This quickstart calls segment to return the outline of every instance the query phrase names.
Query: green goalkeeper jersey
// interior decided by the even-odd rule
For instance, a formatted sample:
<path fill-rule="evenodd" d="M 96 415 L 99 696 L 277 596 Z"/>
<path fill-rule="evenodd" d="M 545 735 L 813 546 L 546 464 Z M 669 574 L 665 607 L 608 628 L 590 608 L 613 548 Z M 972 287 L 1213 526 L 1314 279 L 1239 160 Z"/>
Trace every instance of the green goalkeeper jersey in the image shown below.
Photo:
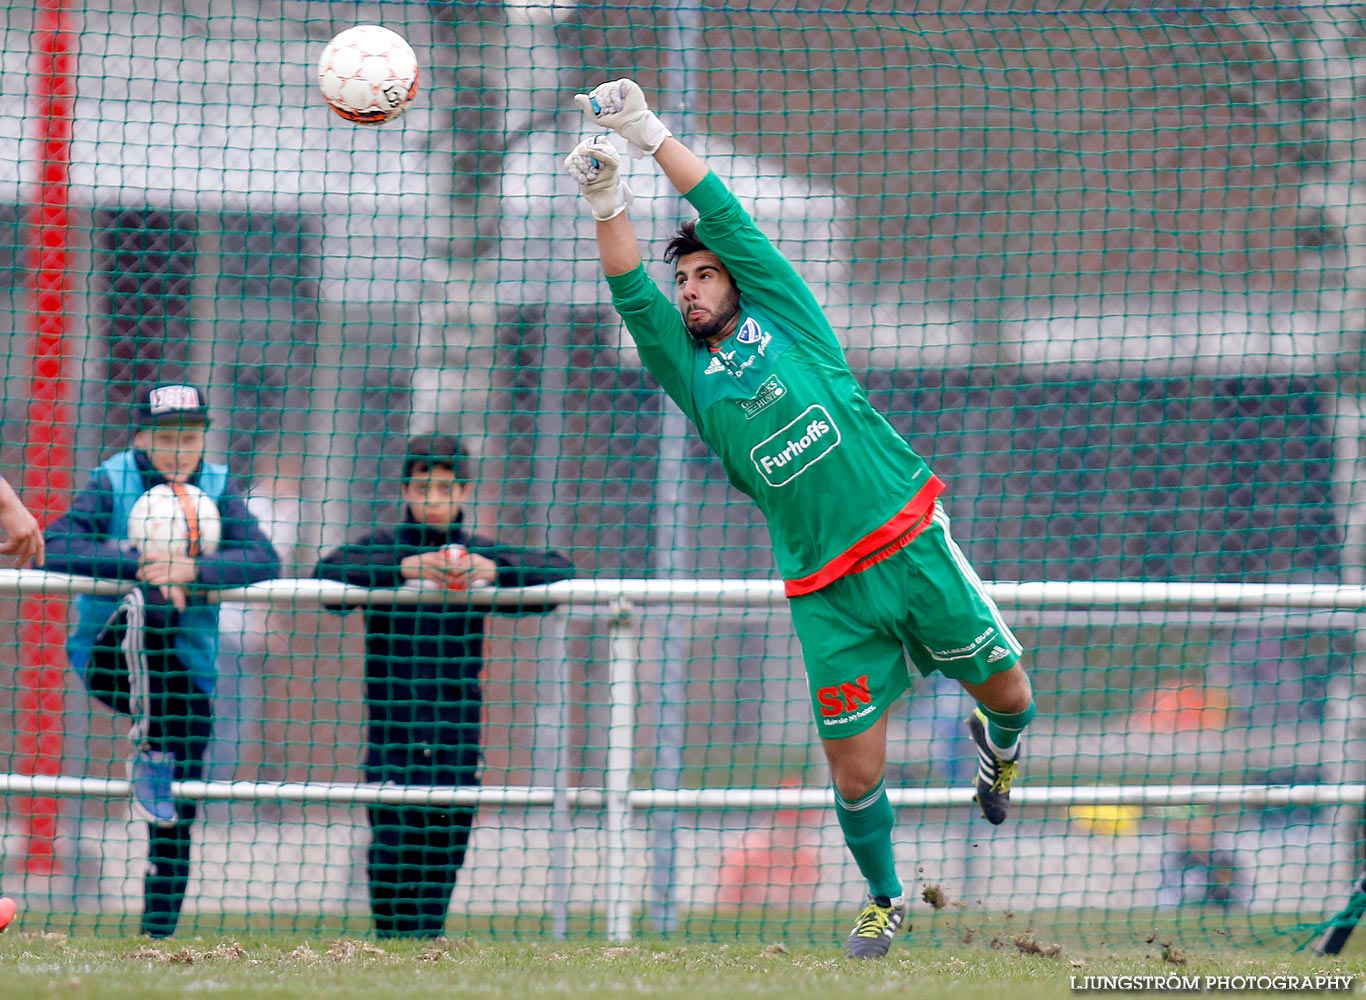
<path fill-rule="evenodd" d="M 642 360 L 720 458 L 731 483 L 755 500 L 767 520 L 778 566 L 790 597 L 810 593 L 847 574 L 860 571 L 906 543 L 926 522 L 943 484 L 869 401 L 852 374 L 834 332 L 807 285 L 713 172 L 685 195 L 698 212 L 697 237 L 724 263 L 740 292 L 740 313 L 734 334 L 712 349 L 690 337 L 676 303 L 662 292 L 641 268 L 608 278 L 614 304 L 638 346 Z"/>

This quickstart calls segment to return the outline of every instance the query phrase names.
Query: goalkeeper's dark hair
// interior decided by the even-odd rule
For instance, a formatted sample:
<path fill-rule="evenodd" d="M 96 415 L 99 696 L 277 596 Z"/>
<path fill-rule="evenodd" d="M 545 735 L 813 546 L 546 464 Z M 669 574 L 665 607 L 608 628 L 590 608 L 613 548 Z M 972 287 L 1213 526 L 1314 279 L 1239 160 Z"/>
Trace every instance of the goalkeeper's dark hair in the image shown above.
<path fill-rule="evenodd" d="M 458 482 L 468 482 L 469 457 L 455 437 L 439 434 L 414 436 L 408 439 L 402 474 L 405 482 L 420 474 L 428 473 L 435 468 L 449 469 Z"/>
<path fill-rule="evenodd" d="M 696 219 L 683 223 L 670 240 L 665 249 L 663 260 L 670 265 L 676 265 L 681 258 L 690 254 L 710 250 L 696 235 Z"/>

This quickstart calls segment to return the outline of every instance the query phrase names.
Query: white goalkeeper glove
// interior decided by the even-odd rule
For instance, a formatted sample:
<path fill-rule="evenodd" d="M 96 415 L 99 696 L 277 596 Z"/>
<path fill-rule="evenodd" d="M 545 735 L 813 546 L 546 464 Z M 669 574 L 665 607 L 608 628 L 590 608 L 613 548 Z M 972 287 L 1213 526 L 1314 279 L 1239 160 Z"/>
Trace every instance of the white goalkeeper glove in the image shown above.
<path fill-rule="evenodd" d="M 636 156 L 653 155 L 664 141 L 673 134 L 647 105 L 640 86 L 630 79 L 624 78 L 599 85 L 588 94 L 577 94 L 574 99 L 594 125 L 612 130 L 625 139 Z"/>
<path fill-rule="evenodd" d="M 606 221 L 622 213 L 632 201 L 632 191 L 619 174 L 620 156 L 606 134 L 600 134 L 579 142 L 565 160 L 565 170 L 580 186 L 582 194 L 589 204 L 594 218 L 599 221 Z"/>

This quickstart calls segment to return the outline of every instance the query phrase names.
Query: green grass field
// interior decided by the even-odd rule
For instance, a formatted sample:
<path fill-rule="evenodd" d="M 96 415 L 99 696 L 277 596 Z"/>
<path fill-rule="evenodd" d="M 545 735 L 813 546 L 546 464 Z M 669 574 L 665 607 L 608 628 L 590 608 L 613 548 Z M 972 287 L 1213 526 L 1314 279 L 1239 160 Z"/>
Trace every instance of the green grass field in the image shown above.
<path fill-rule="evenodd" d="M 543 996 L 584 998 L 648 996 L 692 1000 L 732 997 L 815 998 L 902 996 L 972 1000 L 1069 995 L 1070 977 L 1109 975 L 1169 976 L 1363 974 L 1366 962 L 1361 955 L 1327 959 L 1301 954 L 1162 950 L 1045 954 L 1029 953 L 1015 945 L 944 948 L 903 943 L 883 962 L 850 963 L 834 948 L 789 948 L 779 943 L 682 945 L 582 943 L 481 943 L 471 939 L 425 943 L 377 943 L 362 938 L 310 939 L 294 937 L 195 939 L 156 943 L 135 939 L 66 938 L 59 935 L 20 933 L 0 938 L 0 973 L 4 997 L 87 1000 L 154 1000 L 198 995 L 234 1000 L 259 997 L 280 1000 L 420 1000 L 470 996 L 497 1000 Z"/>
<path fill-rule="evenodd" d="M 895 944 L 889 960 L 855 964 L 843 959 L 836 927 L 827 942 L 811 942 L 809 924 L 785 941 L 777 925 L 763 935 L 742 932 L 734 941 L 702 941 L 694 925 L 683 942 L 652 937 L 615 945 L 577 935 L 560 942 L 533 934 L 511 941 L 508 927 L 451 927 L 451 937 L 435 942 L 379 942 L 356 933 L 288 932 L 192 933 L 156 942 L 125 934 L 79 930 L 73 935 L 27 928 L 37 923 L 32 916 L 0 937 L 0 996 L 25 1000 L 62 997 L 77 1000 L 153 1000 L 191 996 L 285 1000 L 434 1000 L 438 997 L 524 998 L 542 996 L 579 998 L 648 996 L 681 1000 L 752 997 L 794 1000 L 884 996 L 989 1000 L 1071 996 L 1072 976 L 1261 976 L 1354 975 L 1353 993 L 1366 986 L 1366 928 L 1344 955 L 1325 959 L 1300 950 L 1290 934 L 1244 920 L 1238 940 L 1209 924 L 1077 915 L 1060 922 L 1006 917 L 993 922 L 967 917 L 957 924 L 925 919 L 925 931 Z"/>

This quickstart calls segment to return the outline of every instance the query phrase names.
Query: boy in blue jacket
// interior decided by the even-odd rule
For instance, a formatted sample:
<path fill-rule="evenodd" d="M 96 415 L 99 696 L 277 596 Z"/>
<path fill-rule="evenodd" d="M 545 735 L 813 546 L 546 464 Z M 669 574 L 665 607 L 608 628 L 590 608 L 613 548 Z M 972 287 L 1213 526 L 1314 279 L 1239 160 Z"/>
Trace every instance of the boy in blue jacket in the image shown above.
<path fill-rule="evenodd" d="M 171 782 L 202 779 L 204 753 L 212 732 L 218 634 L 218 605 L 207 600 L 209 590 L 242 587 L 277 576 L 278 556 L 222 464 L 204 461 L 208 408 L 203 392 L 194 386 L 166 383 L 142 390 L 134 408 L 135 431 L 132 446 L 99 464 L 69 510 L 46 529 L 47 567 L 53 571 L 132 584 L 125 597 L 81 595 L 76 598 L 77 621 L 66 644 L 71 664 L 94 698 L 130 720 L 129 737 L 135 747 L 128 765 L 133 813 L 148 823 L 149 843 L 141 931 L 159 939 L 175 932 L 187 887 L 195 803 L 174 799 Z M 146 491 L 162 483 L 195 485 L 217 504 L 222 524 L 221 540 L 215 553 L 140 553 L 129 540 L 127 521 L 132 505 Z"/>

